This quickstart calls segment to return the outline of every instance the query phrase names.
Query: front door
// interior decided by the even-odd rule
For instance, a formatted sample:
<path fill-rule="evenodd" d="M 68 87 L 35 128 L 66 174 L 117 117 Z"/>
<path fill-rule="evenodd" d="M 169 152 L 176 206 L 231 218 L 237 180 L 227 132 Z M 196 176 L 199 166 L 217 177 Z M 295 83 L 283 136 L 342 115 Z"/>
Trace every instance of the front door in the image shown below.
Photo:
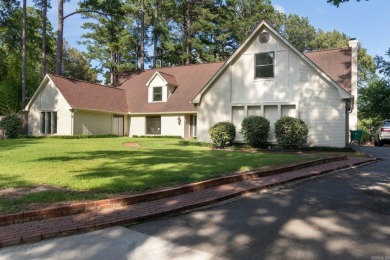
<path fill-rule="evenodd" d="M 124 116 L 120 115 L 114 115 L 113 118 L 113 134 L 120 136 L 124 136 Z"/>

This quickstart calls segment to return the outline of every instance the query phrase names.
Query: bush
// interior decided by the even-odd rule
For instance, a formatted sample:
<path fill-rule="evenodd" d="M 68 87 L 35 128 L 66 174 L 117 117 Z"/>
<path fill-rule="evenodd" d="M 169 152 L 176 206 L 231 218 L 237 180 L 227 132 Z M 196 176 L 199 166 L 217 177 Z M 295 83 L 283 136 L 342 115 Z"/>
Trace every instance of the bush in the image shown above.
<path fill-rule="evenodd" d="M 306 143 L 309 129 L 303 120 L 297 118 L 284 116 L 277 120 L 274 125 L 275 127 L 275 134 L 277 141 L 279 145 L 285 148 L 300 147 Z"/>
<path fill-rule="evenodd" d="M 220 122 L 212 126 L 209 130 L 209 134 L 211 138 L 213 147 L 218 148 L 224 148 L 227 146 L 231 145 L 235 139 L 236 133 L 236 129 L 233 123 L 229 122 Z"/>
<path fill-rule="evenodd" d="M 242 122 L 242 128 L 241 133 L 243 134 L 245 142 L 246 142 L 251 146 L 256 148 L 265 146 L 270 128 L 270 123 L 266 118 L 259 116 L 252 116 L 254 115 L 245 118 Z"/>
<path fill-rule="evenodd" d="M 0 121 L 0 128 L 2 128 L 9 139 L 10 138 L 17 138 L 20 133 L 23 126 L 22 120 L 16 115 L 9 115 L 5 117 Z"/>

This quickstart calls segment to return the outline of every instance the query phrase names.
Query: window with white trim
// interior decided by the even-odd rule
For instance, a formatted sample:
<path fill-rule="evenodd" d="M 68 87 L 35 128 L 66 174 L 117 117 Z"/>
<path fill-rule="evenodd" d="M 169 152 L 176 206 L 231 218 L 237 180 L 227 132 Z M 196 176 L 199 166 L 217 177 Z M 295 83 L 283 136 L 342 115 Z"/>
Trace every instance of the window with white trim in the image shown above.
<path fill-rule="evenodd" d="M 153 87 L 153 102 L 163 101 L 162 100 L 162 87 Z"/>
<path fill-rule="evenodd" d="M 265 52 L 263 53 L 259 53 L 255 54 L 255 78 L 274 78 L 274 62 L 275 52 Z"/>

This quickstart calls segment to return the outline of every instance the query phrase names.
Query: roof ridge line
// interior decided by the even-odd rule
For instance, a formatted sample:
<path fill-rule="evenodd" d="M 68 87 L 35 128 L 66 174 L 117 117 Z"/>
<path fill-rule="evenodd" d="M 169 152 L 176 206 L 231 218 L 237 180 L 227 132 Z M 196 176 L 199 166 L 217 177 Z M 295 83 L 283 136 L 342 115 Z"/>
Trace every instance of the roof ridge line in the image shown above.
<path fill-rule="evenodd" d="M 92 82 L 84 80 L 77 79 L 71 78 L 64 76 L 51 73 L 46 73 L 50 76 L 51 76 L 57 77 L 65 79 L 72 81 L 76 81 L 85 83 L 101 87 L 104 87 L 114 89 L 123 90 L 118 88 L 113 85 L 106 85 Z"/>
<path fill-rule="evenodd" d="M 161 69 L 169 69 L 187 67 L 203 65 L 206 65 L 219 63 L 223 63 L 226 61 L 216 61 L 214 62 L 197 63 L 195 64 L 182 65 L 167 67 L 151 68 L 146 69 L 142 70 L 124 71 L 117 74 L 118 75 L 129 73 L 143 72 L 148 71 L 153 71 L 153 70 L 157 71 Z M 171 74 L 163 72 L 161 72 L 169 75 Z"/>
<path fill-rule="evenodd" d="M 339 48 L 335 48 L 320 50 L 316 50 L 306 51 L 302 53 L 304 54 L 309 53 L 322 52 L 331 51 L 340 50 L 349 49 L 352 47 L 341 47 Z"/>

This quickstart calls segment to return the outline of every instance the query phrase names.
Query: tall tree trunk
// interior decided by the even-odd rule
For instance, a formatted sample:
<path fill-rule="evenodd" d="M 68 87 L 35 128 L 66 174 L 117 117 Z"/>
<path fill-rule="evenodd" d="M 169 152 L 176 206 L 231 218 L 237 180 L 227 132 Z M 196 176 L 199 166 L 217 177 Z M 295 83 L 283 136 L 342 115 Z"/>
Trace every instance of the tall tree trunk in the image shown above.
<path fill-rule="evenodd" d="M 154 47 L 153 52 L 153 67 L 156 68 L 157 62 L 157 54 L 158 56 L 157 50 L 157 46 L 158 42 L 159 34 L 156 30 L 156 29 L 159 25 L 159 5 L 160 0 L 156 0 L 155 4 L 154 15 L 154 29 L 155 31 L 153 35 L 153 43 Z M 162 65 L 163 64 L 160 64 L 160 68 Z"/>
<path fill-rule="evenodd" d="M 27 27 L 26 23 L 27 17 L 27 0 L 23 0 L 23 8 L 22 35 L 22 109 L 24 109 L 26 105 L 26 73 L 27 57 L 26 38 L 26 33 Z"/>
<path fill-rule="evenodd" d="M 185 8 L 185 17 L 184 21 L 185 25 L 184 24 L 185 32 L 185 55 L 186 55 L 184 63 L 186 64 L 184 65 L 188 65 L 190 64 L 191 46 L 190 40 L 191 36 L 191 12 L 192 4 L 190 0 L 189 2 L 188 0 L 187 5 Z"/>
<path fill-rule="evenodd" d="M 141 35 L 140 58 L 140 69 L 143 70 L 144 70 L 145 50 L 144 51 L 145 45 L 145 15 L 144 4 L 144 0 L 141 0 Z"/>
<path fill-rule="evenodd" d="M 42 78 L 44 78 L 46 74 L 47 70 L 46 61 L 46 40 L 47 22 L 46 24 L 47 16 L 47 0 L 42 0 L 43 7 L 43 11 L 42 30 L 42 60 L 41 64 L 42 68 Z"/>
<path fill-rule="evenodd" d="M 113 85 L 114 85 L 115 81 L 115 55 L 113 50 L 111 50 L 110 55 L 110 59 L 111 63 L 110 68 L 110 84 Z"/>
<path fill-rule="evenodd" d="M 61 75 L 62 73 L 62 69 L 63 49 L 63 25 L 64 21 L 63 12 L 63 0 L 58 0 L 58 24 L 57 41 L 56 60 L 56 73 L 57 75 Z"/>

